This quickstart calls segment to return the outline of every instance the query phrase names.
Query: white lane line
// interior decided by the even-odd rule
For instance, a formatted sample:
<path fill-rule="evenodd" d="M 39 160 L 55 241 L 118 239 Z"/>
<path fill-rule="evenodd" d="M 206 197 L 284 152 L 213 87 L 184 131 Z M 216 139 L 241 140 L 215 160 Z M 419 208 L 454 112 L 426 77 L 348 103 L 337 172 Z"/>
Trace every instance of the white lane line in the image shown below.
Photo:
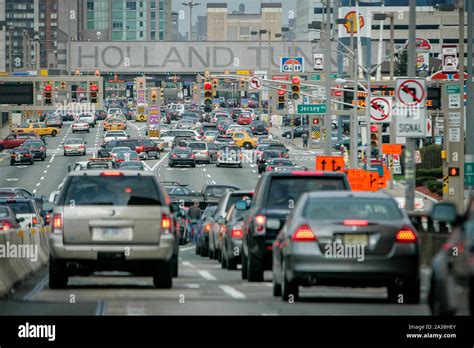
<path fill-rule="evenodd" d="M 250 164 L 251 169 L 252 168 L 255 168 L 255 164 Z"/>
<path fill-rule="evenodd" d="M 192 289 L 198 289 L 200 288 L 200 284 L 185 284 L 186 287 Z"/>
<path fill-rule="evenodd" d="M 211 178 L 211 175 L 207 174 L 205 175 L 209 178 Z"/>
<path fill-rule="evenodd" d="M 167 158 L 169 154 L 168 152 L 166 155 L 161 158 L 158 162 L 159 163 L 156 163 L 152 169 L 152 171 L 156 171 L 159 166 L 164 163 L 165 159 L 167 159 Z"/>
<path fill-rule="evenodd" d="M 257 171 L 256 170 L 252 170 L 253 173 L 257 173 Z"/>
<path fill-rule="evenodd" d="M 42 177 L 41 176 L 40 181 L 45 179 L 43 178 L 45 177 Z"/>
<path fill-rule="evenodd" d="M 40 183 L 38 183 L 37 182 L 36 187 L 40 186 Z"/>
<path fill-rule="evenodd" d="M 146 168 L 151 171 L 153 171 L 151 167 L 144 161 L 141 161 Z"/>
<path fill-rule="evenodd" d="M 212 180 L 212 184 L 214 184 L 215 186 L 216 182 L 217 181 Z"/>
<path fill-rule="evenodd" d="M 49 162 L 50 163 L 52 163 L 56 155 L 57 154 L 53 154 Z"/>
<path fill-rule="evenodd" d="M 47 170 L 45 170 L 44 169 L 43 174 L 46 174 L 47 172 Z"/>
<path fill-rule="evenodd" d="M 209 272 L 207 271 L 198 271 L 198 272 L 201 276 L 207 280 L 216 280 L 218 279 Z"/>
<path fill-rule="evenodd" d="M 182 264 L 184 266 L 190 267 L 191 268 L 195 268 L 194 264 L 193 266 L 189 261 L 183 261 Z"/>
<path fill-rule="evenodd" d="M 47 168 L 50 168 L 50 165 L 47 165 Z"/>
<path fill-rule="evenodd" d="M 201 169 L 205 172 L 207 171 L 205 168 Z"/>
<path fill-rule="evenodd" d="M 35 189 L 31 192 L 34 194 L 38 191 Z"/>
<path fill-rule="evenodd" d="M 26 294 L 23 298 L 24 301 L 30 301 L 37 293 L 41 292 L 48 282 L 49 278 L 49 276 L 45 276 L 30 292 Z"/>
<path fill-rule="evenodd" d="M 180 247 L 180 251 L 183 251 L 192 250 L 196 247 L 195 246 L 191 246 L 189 247 Z"/>
<path fill-rule="evenodd" d="M 227 285 L 219 285 L 219 288 L 224 292 L 232 297 L 232 298 L 237 299 L 245 299 L 247 298 L 246 295 L 236 289 L 231 286 Z"/>
<path fill-rule="evenodd" d="M 279 316 L 279 314 L 277 313 L 263 313 L 260 315 L 265 316 Z"/>

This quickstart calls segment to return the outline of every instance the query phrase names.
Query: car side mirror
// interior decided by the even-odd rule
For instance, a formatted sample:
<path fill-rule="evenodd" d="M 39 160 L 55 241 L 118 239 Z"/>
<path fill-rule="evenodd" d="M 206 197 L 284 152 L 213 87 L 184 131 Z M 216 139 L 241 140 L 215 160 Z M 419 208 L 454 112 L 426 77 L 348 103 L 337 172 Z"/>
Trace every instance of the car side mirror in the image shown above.
<path fill-rule="evenodd" d="M 433 208 L 431 214 L 432 219 L 436 221 L 453 224 L 455 224 L 458 222 L 459 218 L 456 207 L 454 204 L 446 202 L 442 202 L 444 203 L 437 203 Z"/>
<path fill-rule="evenodd" d="M 240 211 L 244 211 L 248 209 L 248 205 L 246 201 L 242 200 L 241 201 L 237 201 L 235 204 L 235 208 Z"/>

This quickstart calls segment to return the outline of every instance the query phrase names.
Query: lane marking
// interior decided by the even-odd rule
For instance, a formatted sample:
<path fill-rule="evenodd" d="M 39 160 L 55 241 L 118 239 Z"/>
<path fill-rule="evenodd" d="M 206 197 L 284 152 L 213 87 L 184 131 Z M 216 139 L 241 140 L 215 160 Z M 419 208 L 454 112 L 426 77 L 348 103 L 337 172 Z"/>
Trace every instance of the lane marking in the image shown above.
<path fill-rule="evenodd" d="M 198 289 L 200 288 L 200 284 L 185 284 L 185 286 L 191 289 Z"/>
<path fill-rule="evenodd" d="M 107 309 L 107 305 L 106 301 L 101 299 L 101 300 L 98 301 L 98 304 L 95 315 L 97 316 L 101 316 L 105 315 Z"/>
<path fill-rule="evenodd" d="M 152 171 L 157 171 L 159 166 L 164 163 L 165 159 L 167 159 L 169 155 L 169 153 L 166 154 L 153 166 Z"/>
<path fill-rule="evenodd" d="M 237 299 L 245 299 L 247 298 L 245 294 L 239 291 L 231 286 L 227 285 L 219 285 L 219 288 L 225 293 L 231 296 L 232 298 Z"/>
<path fill-rule="evenodd" d="M 40 181 L 45 179 L 43 178 L 45 177 L 42 177 L 41 176 Z"/>
<path fill-rule="evenodd" d="M 47 172 L 47 170 L 45 170 L 44 169 L 43 174 L 46 174 Z"/>
<path fill-rule="evenodd" d="M 216 181 L 212 180 L 212 184 L 216 184 Z"/>
<path fill-rule="evenodd" d="M 53 154 L 49 162 L 50 163 L 52 163 L 53 162 L 56 155 L 57 154 Z"/>
<path fill-rule="evenodd" d="M 211 175 L 207 174 L 205 175 L 209 178 L 211 178 Z"/>
<path fill-rule="evenodd" d="M 36 187 L 40 186 L 40 183 L 38 183 L 37 182 Z"/>
<path fill-rule="evenodd" d="M 47 168 L 50 168 L 50 165 L 47 165 Z"/>
<path fill-rule="evenodd" d="M 34 194 L 38 191 L 35 189 L 31 192 Z"/>
<path fill-rule="evenodd" d="M 257 171 L 256 170 L 252 170 L 253 173 L 257 173 Z"/>
<path fill-rule="evenodd" d="M 10 178 L 6 179 L 6 181 L 13 182 L 13 181 L 17 181 L 20 179 L 16 178 Z"/>
<path fill-rule="evenodd" d="M 195 246 L 192 246 L 188 247 L 180 247 L 180 251 L 186 251 L 195 249 Z"/>
<path fill-rule="evenodd" d="M 198 271 L 198 272 L 201 276 L 207 280 L 212 280 L 210 281 L 216 280 L 218 279 L 209 272 L 204 270 L 205 271 Z"/>
<path fill-rule="evenodd" d="M 191 268 L 195 268 L 194 264 L 193 266 L 189 261 L 183 261 L 182 264 L 184 266 L 190 267 Z"/>
<path fill-rule="evenodd" d="M 43 290 L 44 286 L 45 287 L 49 280 L 49 276 L 46 275 L 30 292 L 26 294 L 23 298 L 24 301 L 29 301 L 38 293 Z"/>

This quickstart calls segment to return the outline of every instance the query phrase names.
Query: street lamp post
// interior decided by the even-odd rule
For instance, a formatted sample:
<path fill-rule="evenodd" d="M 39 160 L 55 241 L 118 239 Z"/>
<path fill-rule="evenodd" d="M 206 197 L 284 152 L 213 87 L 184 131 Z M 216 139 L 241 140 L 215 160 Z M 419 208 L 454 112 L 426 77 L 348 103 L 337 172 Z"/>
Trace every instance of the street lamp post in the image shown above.
<path fill-rule="evenodd" d="M 183 5 L 190 8 L 190 12 L 189 27 L 189 41 L 192 41 L 192 15 L 193 7 L 200 5 L 202 4 L 193 1 L 189 1 L 187 2 L 183 2 L 182 5 Z"/>

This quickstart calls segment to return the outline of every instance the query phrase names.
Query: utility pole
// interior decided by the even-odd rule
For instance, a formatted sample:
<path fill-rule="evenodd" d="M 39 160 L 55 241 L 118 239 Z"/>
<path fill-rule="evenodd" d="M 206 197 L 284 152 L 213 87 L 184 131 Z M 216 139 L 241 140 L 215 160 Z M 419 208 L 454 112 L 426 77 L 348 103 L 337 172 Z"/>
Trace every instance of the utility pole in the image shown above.
<path fill-rule="evenodd" d="M 359 66 L 358 54 L 356 54 L 354 43 L 354 30 L 351 30 L 350 39 L 352 52 L 355 54 L 352 56 L 353 66 L 354 92 L 354 102 L 353 115 L 350 121 L 350 164 L 352 169 L 358 169 L 358 136 L 356 136 L 358 133 L 358 64 Z M 350 18 L 350 28 L 354 29 L 355 20 L 354 18 Z"/>
<path fill-rule="evenodd" d="M 466 141 L 465 145 L 466 151 L 465 159 L 466 163 L 474 163 L 474 102 L 473 63 L 473 50 L 474 28 L 474 4 L 471 0 L 466 2 L 467 8 L 467 22 L 468 26 L 467 35 L 467 72 L 468 76 L 467 85 L 467 96 L 466 119 Z M 466 185 L 466 188 L 470 187 L 471 192 L 472 191 L 474 184 L 471 179 L 470 181 L 465 181 L 471 185 Z"/>
<path fill-rule="evenodd" d="M 406 211 L 414 211 L 415 192 L 416 188 L 415 177 L 415 165 L 414 156 L 416 140 L 412 138 L 406 138 L 405 161 L 405 185 Z M 409 37 L 408 48 L 407 69 L 408 77 L 416 77 L 416 0 L 410 0 L 409 6 Z"/>
<path fill-rule="evenodd" d="M 326 112 L 324 118 L 324 125 L 325 133 L 324 137 L 325 141 L 324 146 L 324 153 L 327 157 L 332 155 L 332 119 L 331 104 L 332 106 L 331 97 L 331 80 L 330 76 L 332 68 L 331 51 L 331 18 L 330 14 L 331 10 L 331 0 L 326 0 L 326 27 L 325 56 L 324 62 L 325 78 L 326 102 Z"/>

